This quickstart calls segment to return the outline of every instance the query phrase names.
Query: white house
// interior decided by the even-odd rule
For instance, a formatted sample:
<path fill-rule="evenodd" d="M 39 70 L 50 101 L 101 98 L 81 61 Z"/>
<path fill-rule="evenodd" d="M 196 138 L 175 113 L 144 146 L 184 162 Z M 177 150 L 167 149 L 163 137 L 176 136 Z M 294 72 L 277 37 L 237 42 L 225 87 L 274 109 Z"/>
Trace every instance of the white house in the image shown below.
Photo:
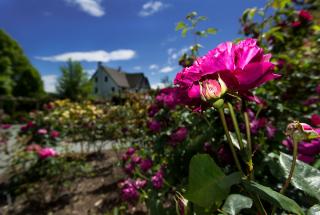
<path fill-rule="evenodd" d="M 150 89 L 150 85 L 148 80 L 143 73 L 128 73 L 121 71 L 121 68 L 115 69 L 109 68 L 105 66 L 100 62 L 98 62 L 98 66 L 96 71 L 93 75 L 92 78 L 94 85 L 93 89 L 96 96 L 109 99 L 116 95 L 120 95 L 121 93 L 126 91 L 133 92 L 144 92 Z"/>

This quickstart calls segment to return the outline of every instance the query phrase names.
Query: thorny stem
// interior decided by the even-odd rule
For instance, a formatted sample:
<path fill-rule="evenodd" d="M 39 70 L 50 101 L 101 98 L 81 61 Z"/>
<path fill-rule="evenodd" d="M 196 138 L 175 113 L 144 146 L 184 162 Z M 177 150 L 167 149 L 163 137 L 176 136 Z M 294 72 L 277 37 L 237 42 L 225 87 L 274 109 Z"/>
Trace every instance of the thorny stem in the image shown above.
<path fill-rule="evenodd" d="M 284 194 L 290 183 L 293 175 L 297 159 L 298 151 L 298 141 L 294 138 L 292 138 L 293 142 L 293 159 L 291 165 L 291 166 L 288 177 L 287 178 L 280 191 L 281 194 Z M 276 210 L 276 206 L 274 206 L 272 210 L 272 215 L 274 214 Z"/>
<path fill-rule="evenodd" d="M 242 176 L 244 175 L 244 174 L 241 167 L 240 163 L 235 150 L 233 145 L 232 140 L 229 133 L 229 129 L 228 129 L 224 113 L 224 111 L 223 106 L 222 108 L 218 108 L 219 113 L 223 126 L 227 139 L 227 140 L 229 144 L 230 149 L 236 165 Z"/>
<path fill-rule="evenodd" d="M 252 146 L 251 137 L 250 124 L 249 120 L 248 113 L 246 110 L 244 113 L 245 125 L 246 129 L 247 143 L 248 156 L 249 160 L 248 162 L 249 170 L 249 178 L 252 179 L 253 179 L 253 170 L 252 153 Z"/>

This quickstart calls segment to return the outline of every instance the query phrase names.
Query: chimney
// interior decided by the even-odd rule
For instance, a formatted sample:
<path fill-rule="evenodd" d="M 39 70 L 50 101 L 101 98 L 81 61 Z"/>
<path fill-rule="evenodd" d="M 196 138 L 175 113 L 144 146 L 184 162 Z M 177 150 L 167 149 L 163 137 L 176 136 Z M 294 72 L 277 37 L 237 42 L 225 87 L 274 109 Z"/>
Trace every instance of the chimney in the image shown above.
<path fill-rule="evenodd" d="M 103 66 L 102 62 L 100 61 L 97 62 L 97 67 L 99 68 Z"/>

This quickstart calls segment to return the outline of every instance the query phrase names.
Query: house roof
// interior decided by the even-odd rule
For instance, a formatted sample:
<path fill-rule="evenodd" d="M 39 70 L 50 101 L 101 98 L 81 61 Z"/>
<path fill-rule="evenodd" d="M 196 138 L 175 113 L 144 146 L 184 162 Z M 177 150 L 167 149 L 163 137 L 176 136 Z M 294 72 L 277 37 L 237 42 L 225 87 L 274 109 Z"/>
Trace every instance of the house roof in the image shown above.
<path fill-rule="evenodd" d="M 118 86 L 128 88 L 130 87 L 125 73 L 119 71 L 114 69 L 105 67 L 106 66 L 101 66 L 102 70 L 111 76 L 111 78 L 115 81 Z"/>
<path fill-rule="evenodd" d="M 144 75 L 143 73 L 127 73 L 120 71 L 116 69 L 111 69 L 113 68 L 106 67 L 100 64 L 98 68 L 100 68 L 101 69 L 111 77 L 119 87 L 130 88 L 139 88 L 147 86 L 149 89 L 150 87 L 150 85 L 148 80 Z"/>
<path fill-rule="evenodd" d="M 145 82 L 145 86 L 146 85 L 150 87 L 148 79 L 145 77 L 143 73 L 126 73 L 127 78 L 130 88 L 140 88 Z"/>

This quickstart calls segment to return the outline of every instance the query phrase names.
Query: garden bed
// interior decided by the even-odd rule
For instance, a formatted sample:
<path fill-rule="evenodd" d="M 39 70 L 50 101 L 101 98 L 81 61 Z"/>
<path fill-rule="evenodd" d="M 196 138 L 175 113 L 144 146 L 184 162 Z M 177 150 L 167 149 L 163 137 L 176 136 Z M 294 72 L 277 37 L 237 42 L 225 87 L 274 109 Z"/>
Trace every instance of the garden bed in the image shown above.
<path fill-rule="evenodd" d="M 95 154 L 91 154 L 86 157 L 87 162 L 92 165 L 92 171 L 86 176 L 75 178 L 59 195 L 54 197 L 50 196 L 50 190 L 46 193 L 44 201 L 38 201 L 34 197 L 24 194 L 17 196 L 10 207 L 7 203 L 7 200 L 1 198 L 0 214 L 19 214 L 23 215 L 30 214 L 59 214 L 63 215 L 70 214 L 105 214 L 109 211 L 112 211 L 114 207 L 118 206 L 121 202 L 117 185 L 119 180 L 124 176 L 121 168 L 117 166 L 117 154 L 112 149 L 104 152 L 101 157 Z M 39 190 L 43 191 L 48 189 L 47 184 L 39 181 Z"/>

